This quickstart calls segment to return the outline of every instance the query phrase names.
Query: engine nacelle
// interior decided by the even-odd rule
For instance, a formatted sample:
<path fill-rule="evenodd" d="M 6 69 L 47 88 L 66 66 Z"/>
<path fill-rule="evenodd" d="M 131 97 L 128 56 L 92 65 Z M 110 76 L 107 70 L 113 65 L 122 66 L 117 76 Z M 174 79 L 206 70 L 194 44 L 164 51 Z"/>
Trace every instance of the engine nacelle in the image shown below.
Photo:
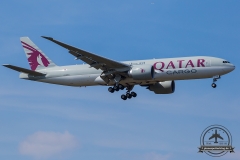
<path fill-rule="evenodd" d="M 137 66 L 133 66 L 131 70 L 128 73 L 129 77 L 131 77 L 135 80 L 150 80 L 154 78 L 154 67 L 150 65 L 139 65 Z"/>
<path fill-rule="evenodd" d="M 154 91 L 156 95 L 157 94 L 169 94 L 174 93 L 175 89 L 175 82 L 173 81 L 166 81 L 162 82 L 159 82 L 152 85 L 149 85 L 148 89 L 151 91 Z"/>

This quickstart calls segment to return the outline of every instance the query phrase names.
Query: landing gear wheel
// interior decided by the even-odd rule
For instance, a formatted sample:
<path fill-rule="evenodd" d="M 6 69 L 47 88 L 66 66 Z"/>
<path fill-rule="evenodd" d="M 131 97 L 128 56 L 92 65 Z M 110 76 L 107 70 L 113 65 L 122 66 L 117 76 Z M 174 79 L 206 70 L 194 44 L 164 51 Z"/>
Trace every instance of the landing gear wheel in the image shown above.
<path fill-rule="evenodd" d="M 108 89 L 109 92 L 113 93 L 114 92 L 114 88 L 110 87 Z"/>
<path fill-rule="evenodd" d="M 122 93 L 121 98 L 124 100 L 128 99 L 127 98 L 127 96 L 123 94 Z"/>
<path fill-rule="evenodd" d="M 116 91 L 119 91 L 119 87 L 116 85 L 112 88 Z"/>
<path fill-rule="evenodd" d="M 218 86 L 214 83 L 212 83 L 212 87 L 215 88 Z"/>
<path fill-rule="evenodd" d="M 130 93 L 126 93 L 126 97 L 130 99 L 132 98 L 132 95 Z"/>
<path fill-rule="evenodd" d="M 124 88 L 124 86 L 120 84 L 118 86 L 119 89 L 123 90 Z"/>
<path fill-rule="evenodd" d="M 135 92 L 131 92 L 132 97 L 136 97 L 137 95 Z"/>

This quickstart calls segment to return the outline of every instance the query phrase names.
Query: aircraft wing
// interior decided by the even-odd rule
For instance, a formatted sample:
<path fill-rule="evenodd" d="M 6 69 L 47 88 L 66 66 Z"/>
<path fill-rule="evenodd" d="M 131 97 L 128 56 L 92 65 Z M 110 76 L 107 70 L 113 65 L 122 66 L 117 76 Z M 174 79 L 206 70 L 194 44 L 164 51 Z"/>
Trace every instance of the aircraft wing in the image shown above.
<path fill-rule="evenodd" d="M 223 140 L 223 138 L 218 134 L 217 133 L 217 137 Z"/>
<path fill-rule="evenodd" d="M 109 59 L 95 54 L 91 53 L 75 47 L 69 45 L 62 42 L 56 40 L 51 37 L 47 37 L 43 36 L 42 37 L 51 41 L 69 50 L 69 54 L 70 53 L 78 59 L 80 59 L 91 66 L 97 69 L 100 69 L 104 71 L 126 71 L 130 69 L 130 66 L 126 64 Z"/>
<path fill-rule="evenodd" d="M 214 136 L 216 135 L 212 135 L 209 139 L 209 140 L 216 137 Z"/>

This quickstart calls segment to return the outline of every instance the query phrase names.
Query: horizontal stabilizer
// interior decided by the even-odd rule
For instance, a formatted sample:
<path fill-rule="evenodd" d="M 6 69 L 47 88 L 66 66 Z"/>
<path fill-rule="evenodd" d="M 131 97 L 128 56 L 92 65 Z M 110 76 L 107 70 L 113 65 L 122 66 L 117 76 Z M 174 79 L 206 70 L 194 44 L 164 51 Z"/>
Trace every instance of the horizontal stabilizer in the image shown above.
<path fill-rule="evenodd" d="M 2 65 L 13 70 L 24 73 L 36 76 L 42 76 L 47 75 L 39 72 L 38 72 L 23 68 L 12 65 L 6 64 Z"/>

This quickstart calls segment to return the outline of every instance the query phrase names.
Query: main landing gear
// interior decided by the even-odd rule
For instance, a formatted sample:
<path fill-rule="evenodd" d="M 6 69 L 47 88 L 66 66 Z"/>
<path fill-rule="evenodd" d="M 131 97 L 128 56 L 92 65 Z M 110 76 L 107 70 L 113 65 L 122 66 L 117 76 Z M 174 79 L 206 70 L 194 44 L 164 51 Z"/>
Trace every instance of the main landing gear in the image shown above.
<path fill-rule="evenodd" d="M 213 78 L 213 82 L 211 86 L 214 88 L 218 87 L 217 86 L 215 83 L 217 80 L 221 78 L 220 75 L 215 76 Z"/>
<path fill-rule="evenodd" d="M 126 95 L 124 94 L 121 95 L 121 98 L 124 100 L 128 99 L 126 98 L 131 99 L 132 97 L 136 97 L 138 95 L 134 92 L 127 92 Z"/>
<path fill-rule="evenodd" d="M 114 87 L 110 87 L 109 86 L 108 91 L 112 93 L 115 91 L 123 90 L 125 87 L 123 85 L 119 84 L 120 85 L 115 85 Z"/>
<path fill-rule="evenodd" d="M 126 100 L 127 99 L 131 99 L 132 97 L 136 97 L 137 95 L 138 94 L 134 92 L 130 92 L 133 88 L 133 86 L 128 86 L 126 87 L 127 91 L 126 94 L 122 94 L 121 97 L 121 99 Z M 119 84 L 117 85 L 116 85 L 113 87 L 109 87 L 108 90 L 109 92 L 114 93 L 116 91 L 123 90 L 125 87 L 123 85 Z"/>

